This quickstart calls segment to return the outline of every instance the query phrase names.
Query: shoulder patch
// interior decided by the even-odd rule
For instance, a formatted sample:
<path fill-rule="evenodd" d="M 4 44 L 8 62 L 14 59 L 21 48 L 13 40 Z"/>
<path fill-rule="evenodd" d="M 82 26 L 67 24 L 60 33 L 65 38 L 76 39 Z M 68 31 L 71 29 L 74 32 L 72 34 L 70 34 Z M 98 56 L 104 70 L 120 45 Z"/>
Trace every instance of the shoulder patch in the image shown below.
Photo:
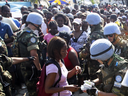
<path fill-rule="evenodd" d="M 36 42 L 36 38 L 34 37 L 33 36 L 30 40 L 30 42 L 35 43 Z"/>
<path fill-rule="evenodd" d="M 116 82 L 120 83 L 122 81 L 122 77 L 119 75 L 118 75 L 115 77 L 116 81 Z"/>

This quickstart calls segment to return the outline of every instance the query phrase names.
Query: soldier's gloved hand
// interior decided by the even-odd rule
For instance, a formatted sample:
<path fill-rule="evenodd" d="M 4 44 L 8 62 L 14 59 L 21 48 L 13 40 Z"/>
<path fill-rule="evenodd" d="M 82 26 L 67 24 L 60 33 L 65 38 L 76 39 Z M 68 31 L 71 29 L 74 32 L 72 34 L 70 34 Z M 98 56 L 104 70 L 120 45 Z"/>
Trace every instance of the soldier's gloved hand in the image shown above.
<path fill-rule="evenodd" d="M 28 57 L 29 61 L 34 61 L 35 60 L 35 56 L 32 56 Z"/>

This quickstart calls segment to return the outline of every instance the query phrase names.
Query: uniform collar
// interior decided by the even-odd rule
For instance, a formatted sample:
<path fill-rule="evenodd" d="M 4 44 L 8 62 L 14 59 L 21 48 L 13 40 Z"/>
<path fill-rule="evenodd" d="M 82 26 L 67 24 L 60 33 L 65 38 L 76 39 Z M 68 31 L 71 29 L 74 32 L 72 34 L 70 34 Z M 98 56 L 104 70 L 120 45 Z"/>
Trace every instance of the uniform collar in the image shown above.
<path fill-rule="evenodd" d="M 91 32 L 102 30 L 101 24 L 97 24 L 99 25 L 95 25 L 91 30 Z"/>

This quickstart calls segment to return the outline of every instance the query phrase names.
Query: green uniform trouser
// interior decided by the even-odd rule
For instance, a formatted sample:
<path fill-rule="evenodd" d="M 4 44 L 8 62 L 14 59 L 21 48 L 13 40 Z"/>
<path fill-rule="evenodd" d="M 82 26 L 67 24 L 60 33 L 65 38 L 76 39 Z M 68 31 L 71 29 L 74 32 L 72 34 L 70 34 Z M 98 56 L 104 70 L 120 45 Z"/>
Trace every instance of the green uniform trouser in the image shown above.
<path fill-rule="evenodd" d="M 30 96 L 37 96 L 36 89 L 36 83 L 38 82 L 38 78 L 32 78 L 30 81 L 30 79 L 32 75 L 32 71 L 31 64 L 28 68 L 28 66 L 22 66 L 21 64 L 22 68 L 21 66 L 21 71 L 23 75 L 27 88 L 29 95 Z"/>

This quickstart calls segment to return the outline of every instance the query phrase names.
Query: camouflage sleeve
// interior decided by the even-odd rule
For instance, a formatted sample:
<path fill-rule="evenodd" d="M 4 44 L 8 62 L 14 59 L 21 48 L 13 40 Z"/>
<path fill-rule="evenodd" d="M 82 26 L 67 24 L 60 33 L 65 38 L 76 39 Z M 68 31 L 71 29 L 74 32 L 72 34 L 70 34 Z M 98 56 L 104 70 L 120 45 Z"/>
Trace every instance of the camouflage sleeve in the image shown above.
<path fill-rule="evenodd" d="M 6 56 L 3 54 L 2 54 L 0 58 L 2 59 L 3 63 L 3 68 L 4 68 L 8 69 L 12 64 L 12 59 L 11 58 Z"/>
<path fill-rule="evenodd" d="M 39 50 L 39 45 L 38 47 L 39 39 L 37 37 L 32 34 L 29 34 L 26 36 L 27 40 L 26 38 L 27 50 L 29 51 L 35 49 Z"/>
<path fill-rule="evenodd" d="M 88 43 L 84 44 L 84 45 L 80 53 L 79 52 L 79 56 L 82 60 L 82 58 L 86 59 L 89 55 L 90 54 L 89 49 L 90 49 L 90 45 L 91 44 Z"/>
<path fill-rule="evenodd" d="M 89 42 L 90 40 L 91 44 L 96 40 L 100 38 L 102 38 L 100 34 L 94 33 L 90 36 Z"/>

